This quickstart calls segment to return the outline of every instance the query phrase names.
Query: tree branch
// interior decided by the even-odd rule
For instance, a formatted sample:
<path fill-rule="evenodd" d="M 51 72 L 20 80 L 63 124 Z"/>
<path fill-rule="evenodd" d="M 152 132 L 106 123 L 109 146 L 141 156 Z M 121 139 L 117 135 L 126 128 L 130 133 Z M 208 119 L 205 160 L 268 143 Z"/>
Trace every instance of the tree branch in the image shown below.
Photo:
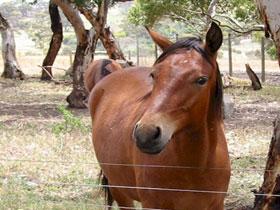
<path fill-rule="evenodd" d="M 60 7 L 66 17 L 69 21 L 73 27 L 75 31 L 77 38 L 79 42 L 87 42 L 87 37 L 86 30 L 84 26 L 84 24 L 80 16 L 79 11 L 75 8 L 74 8 L 72 3 L 68 0 L 53 0 L 53 4 L 54 3 Z"/>
<path fill-rule="evenodd" d="M 205 30 L 206 32 L 211 23 L 211 18 L 209 17 L 214 17 L 216 13 L 216 7 L 218 0 L 211 0 L 211 1 L 209 5 L 206 18 L 206 23 Z"/>
<path fill-rule="evenodd" d="M 218 22 L 217 23 L 221 26 L 219 27 L 224 27 L 229 29 L 235 32 L 235 33 L 244 34 L 248 34 L 255 31 L 264 31 L 264 26 L 262 25 L 258 25 L 254 26 L 251 28 L 244 29 L 237 23 L 237 21 L 230 17 L 225 16 L 227 15 L 216 14 L 215 16 L 221 16 L 228 19 L 233 23 L 238 26 L 238 28 L 242 29 L 244 30 L 238 30 L 231 26 L 226 24 L 222 24 L 221 21 L 220 21 L 214 17 L 212 17 L 209 15 L 203 12 L 198 12 L 191 10 L 188 7 L 185 11 L 192 14 L 200 16 L 206 16 L 212 21 Z M 170 17 L 180 20 L 187 23 L 191 21 L 181 16 L 176 15 L 178 14 L 171 13 Z"/>

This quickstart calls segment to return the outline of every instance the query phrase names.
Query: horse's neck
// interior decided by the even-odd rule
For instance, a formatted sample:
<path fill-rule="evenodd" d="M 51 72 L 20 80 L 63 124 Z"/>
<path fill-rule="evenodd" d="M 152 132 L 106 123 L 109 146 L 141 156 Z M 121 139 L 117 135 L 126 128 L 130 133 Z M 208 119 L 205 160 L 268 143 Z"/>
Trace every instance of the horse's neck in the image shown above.
<path fill-rule="evenodd" d="M 217 144 L 218 139 L 219 129 L 220 129 L 218 124 L 213 122 L 214 123 L 206 123 L 200 128 L 196 130 L 191 130 L 186 129 L 179 133 L 178 136 L 177 142 L 174 146 L 176 150 L 181 152 L 178 153 L 178 158 L 182 161 L 181 165 L 205 167 L 210 164 L 211 166 L 211 158 L 215 152 Z"/>

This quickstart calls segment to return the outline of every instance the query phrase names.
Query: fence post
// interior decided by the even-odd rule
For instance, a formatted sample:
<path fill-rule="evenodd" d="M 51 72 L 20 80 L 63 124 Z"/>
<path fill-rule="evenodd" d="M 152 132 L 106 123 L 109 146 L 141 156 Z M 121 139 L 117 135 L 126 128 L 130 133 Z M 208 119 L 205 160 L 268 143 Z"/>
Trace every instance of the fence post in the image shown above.
<path fill-rule="evenodd" d="M 70 65 L 71 67 L 73 63 L 72 52 L 71 50 L 69 57 L 70 61 L 69 59 L 70 63 Z"/>
<path fill-rule="evenodd" d="M 139 39 L 137 35 L 136 37 L 136 48 L 137 46 L 136 52 L 137 56 L 136 54 L 137 58 L 137 63 L 136 61 L 138 67 L 139 65 Z"/>
<path fill-rule="evenodd" d="M 156 44 L 154 45 L 155 47 L 155 61 L 158 57 L 158 48 Z"/>
<path fill-rule="evenodd" d="M 177 32 L 175 35 L 176 41 L 176 43 L 179 39 L 179 36 Z"/>
<path fill-rule="evenodd" d="M 228 53 L 229 61 L 229 74 L 231 77 L 233 73 L 232 68 L 232 50 L 231 39 L 231 35 L 229 32 L 228 37 L 228 49 L 229 55 Z"/>
<path fill-rule="evenodd" d="M 131 51 L 129 49 L 128 54 L 128 60 L 131 60 Z"/>
<path fill-rule="evenodd" d="M 265 43 L 265 39 L 266 38 L 262 37 L 261 42 L 261 78 L 262 82 L 265 82 L 265 49 L 264 47 Z"/>

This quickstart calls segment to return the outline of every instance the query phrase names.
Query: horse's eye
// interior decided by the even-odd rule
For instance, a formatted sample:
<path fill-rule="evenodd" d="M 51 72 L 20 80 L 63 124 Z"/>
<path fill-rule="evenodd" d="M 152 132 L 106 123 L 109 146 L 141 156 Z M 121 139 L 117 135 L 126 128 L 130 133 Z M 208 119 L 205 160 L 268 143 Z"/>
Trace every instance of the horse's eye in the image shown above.
<path fill-rule="evenodd" d="M 196 81 L 197 84 L 202 86 L 203 85 L 208 81 L 208 78 L 205 76 L 201 77 L 199 77 Z"/>

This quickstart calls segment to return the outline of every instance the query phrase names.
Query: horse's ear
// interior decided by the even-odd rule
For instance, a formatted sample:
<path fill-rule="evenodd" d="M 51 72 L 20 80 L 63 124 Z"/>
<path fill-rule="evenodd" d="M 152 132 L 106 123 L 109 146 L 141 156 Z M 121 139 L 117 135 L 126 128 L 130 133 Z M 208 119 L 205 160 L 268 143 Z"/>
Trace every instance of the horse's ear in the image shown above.
<path fill-rule="evenodd" d="M 165 37 L 161 35 L 147 27 L 145 27 L 147 30 L 149 34 L 155 43 L 156 44 L 164 51 L 166 49 L 171 45 L 174 43 L 172 42 Z"/>
<path fill-rule="evenodd" d="M 206 35 L 206 49 L 210 52 L 208 53 L 214 54 L 216 53 L 222 44 L 223 40 L 223 35 L 221 30 L 219 26 L 214 22 L 213 21 Z"/>

